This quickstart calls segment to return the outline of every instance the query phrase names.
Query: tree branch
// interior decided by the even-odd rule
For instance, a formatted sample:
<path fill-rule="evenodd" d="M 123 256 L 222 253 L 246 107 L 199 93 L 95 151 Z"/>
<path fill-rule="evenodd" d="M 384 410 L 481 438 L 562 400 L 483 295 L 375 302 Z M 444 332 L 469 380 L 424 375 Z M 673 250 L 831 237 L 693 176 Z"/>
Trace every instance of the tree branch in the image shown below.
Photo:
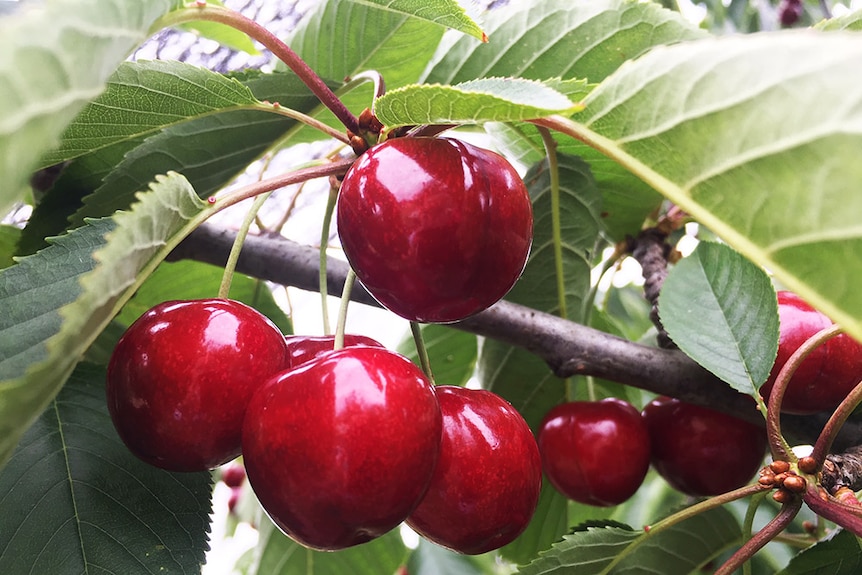
<path fill-rule="evenodd" d="M 457 329 L 495 339 L 528 350 L 544 360 L 556 376 L 563 378 L 575 375 L 591 375 L 719 410 L 762 425 L 763 419 L 748 396 L 738 393 L 678 350 L 667 350 L 638 344 L 577 323 L 502 300 L 487 310 L 451 326 Z M 319 290 L 319 253 L 317 249 L 302 245 L 277 235 L 248 235 L 237 263 L 237 271 L 266 280 L 310 291 Z M 169 260 L 191 259 L 223 266 L 235 236 L 233 231 L 205 224 L 197 229 L 173 251 Z M 792 443 L 814 443 L 826 420 L 826 416 L 782 416 L 783 428 Z M 329 258 L 327 265 L 328 292 L 332 295 L 340 296 L 348 268 L 346 261 Z M 862 424 L 849 422 L 840 434 L 835 447 L 839 449 L 862 444 Z M 375 306 L 380 306 L 358 283 L 352 292 L 352 300 Z"/>

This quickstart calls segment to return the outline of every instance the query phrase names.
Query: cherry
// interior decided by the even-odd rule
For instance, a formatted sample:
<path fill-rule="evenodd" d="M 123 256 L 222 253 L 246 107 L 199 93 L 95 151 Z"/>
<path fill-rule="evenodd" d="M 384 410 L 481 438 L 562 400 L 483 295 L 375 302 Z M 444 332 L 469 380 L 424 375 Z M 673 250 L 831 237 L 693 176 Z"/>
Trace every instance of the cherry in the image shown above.
<path fill-rule="evenodd" d="M 453 322 L 474 314 L 494 304 L 510 290 L 523 271 L 532 241 L 532 208 L 526 187 L 512 166 L 500 155 L 454 139 L 404 137 L 391 139 L 370 149 L 358 159 L 344 177 L 337 205 L 337 217 L 339 236 L 346 255 L 359 280 L 383 306 L 406 319 L 422 322 Z"/>
<path fill-rule="evenodd" d="M 427 493 L 417 508 L 407 519 L 407 524 L 422 536 L 452 550 L 467 554 L 480 554 L 500 547 L 512 541 L 526 528 L 536 508 L 542 481 L 539 454 L 532 432 L 522 417 L 508 402 L 490 391 L 469 389 L 453 386 L 437 386 L 436 391 L 443 417 L 443 429 L 439 460 Z"/>
<path fill-rule="evenodd" d="M 283 532 L 308 548 L 335 550 L 366 542 L 389 531 L 403 521 L 417 505 L 428 487 L 440 448 L 442 417 L 433 386 L 415 365 L 397 353 L 378 347 L 356 346 L 334 351 L 272 377 L 253 397 L 248 406 L 242 434 L 243 455 L 249 482 L 268 515 Z"/>
<path fill-rule="evenodd" d="M 842 334 L 831 339 L 811 352 L 794 373 L 782 398 L 781 411 L 786 413 L 807 414 L 834 409 L 862 378 L 862 346 L 850 336 Z M 768 399 L 780 370 L 795 351 L 809 338 L 833 323 L 829 318 L 815 309 L 794 293 L 780 290 L 777 295 L 780 327 L 779 344 L 777 356 L 769 377 L 761 389 L 761 394 Z"/>
<path fill-rule="evenodd" d="M 647 404 L 642 413 L 650 434 L 653 466 L 672 487 L 686 494 L 697 496 L 717 495 L 744 486 L 754 475 L 761 466 L 767 444 L 765 431 L 756 425 L 723 413 L 668 397 L 659 397 Z"/>
<path fill-rule="evenodd" d="M 237 301 L 222 299 L 199 300 L 163 302 L 146 312 L 128 328 L 113 351 L 107 370 L 106 387 L 108 408 L 115 427 L 122 440 L 133 453 L 150 464 L 173 471 L 198 471 L 216 468 L 240 454 L 242 421 L 246 405 L 255 389 L 285 366 L 286 348 L 283 335 L 267 318 L 252 308 Z"/>
<path fill-rule="evenodd" d="M 233 488 L 237 488 L 241 486 L 245 480 L 246 475 L 245 470 L 242 464 L 234 462 L 225 467 L 222 471 L 221 479 L 225 484 L 227 486 Z"/>
<path fill-rule="evenodd" d="M 287 347 L 287 368 L 296 367 L 321 355 L 334 350 L 334 335 L 320 336 L 296 335 L 286 335 L 285 340 Z M 344 334 L 344 347 L 362 345 L 378 347 L 384 346 L 372 338 L 362 335 Z"/>
<path fill-rule="evenodd" d="M 578 401 L 561 404 L 550 410 L 541 423 L 538 438 L 544 472 L 553 486 L 565 496 L 577 502 L 595 506 L 609 506 L 621 503 L 630 498 L 642 484 L 650 465 L 650 440 L 646 425 L 639 411 L 629 403 L 614 397 L 595 402 Z"/>

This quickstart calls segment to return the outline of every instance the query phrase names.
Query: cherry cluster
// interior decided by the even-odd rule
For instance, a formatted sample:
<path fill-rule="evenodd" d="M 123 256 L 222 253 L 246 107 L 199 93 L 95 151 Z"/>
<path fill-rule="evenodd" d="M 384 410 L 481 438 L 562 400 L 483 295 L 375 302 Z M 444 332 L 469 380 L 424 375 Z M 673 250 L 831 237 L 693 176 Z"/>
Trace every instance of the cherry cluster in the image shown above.
<path fill-rule="evenodd" d="M 540 455 L 533 433 L 519 413 L 505 400 L 490 391 L 439 385 L 411 361 L 367 337 L 346 335 L 336 346 L 336 337 L 285 336 L 265 317 L 246 305 L 227 299 L 164 302 L 154 307 L 131 325 L 114 350 L 106 375 L 109 411 L 121 438 L 133 453 L 149 463 L 173 471 L 209 470 L 242 455 L 247 479 L 265 511 L 284 533 L 307 547 L 333 551 L 372 540 L 404 522 L 425 538 L 461 553 L 480 554 L 510 543 L 525 529 L 535 511 L 542 482 Z M 411 321 L 452 322 L 486 309 L 509 291 L 524 269 L 532 239 L 532 208 L 527 190 L 516 171 L 502 156 L 453 139 L 395 138 L 366 151 L 345 175 L 337 203 L 340 238 L 357 277 L 384 306 Z"/>
<path fill-rule="evenodd" d="M 545 475 L 558 491 L 574 501 L 595 506 L 617 505 L 629 499 L 641 485 L 651 464 L 671 486 L 684 493 L 695 496 L 717 495 L 742 486 L 754 476 L 761 464 L 766 450 L 766 436 L 762 428 L 726 414 L 668 397 L 658 397 L 647 404 L 641 412 L 629 403 L 618 398 L 609 398 L 596 402 L 579 401 L 565 403 L 553 408 L 545 417 L 537 435 Z"/>

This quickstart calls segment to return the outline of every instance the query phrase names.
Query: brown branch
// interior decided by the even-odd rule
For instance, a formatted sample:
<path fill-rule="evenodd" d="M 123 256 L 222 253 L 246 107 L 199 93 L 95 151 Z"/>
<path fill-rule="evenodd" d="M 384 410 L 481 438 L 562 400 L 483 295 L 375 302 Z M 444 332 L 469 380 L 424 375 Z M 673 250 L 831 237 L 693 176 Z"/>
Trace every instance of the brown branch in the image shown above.
<path fill-rule="evenodd" d="M 713 408 L 762 425 L 763 419 L 748 396 L 738 393 L 679 351 L 662 349 L 638 344 L 574 322 L 502 300 L 487 310 L 453 325 L 457 329 L 498 340 L 528 350 L 544 360 L 556 375 L 563 378 L 575 375 L 591 375 Z M 280 284 L 311 291 L 319 290 L 319 251 L 278 236 L 250 236 L 246 240 L 237 264 L 237 271 Z M 169 259 L 192 259 L 217 265 L 224 265 L 236 232 L 205 224 L 196 230 L 174 250 Z M 826 416 L 783 416 L 783 429 L 792 443 L 813 443 L 826 421 Z M 328 292 L 340 296 L 348 268 L 345 261 L 329 259 L 327 266 Z M 840 449 L 862 443 L 862 425 L 850 421 L 843 430 L 835 446 Z M 352 300 L 371 305 L 379 305 L 358 283 L 352 292 Z"/>

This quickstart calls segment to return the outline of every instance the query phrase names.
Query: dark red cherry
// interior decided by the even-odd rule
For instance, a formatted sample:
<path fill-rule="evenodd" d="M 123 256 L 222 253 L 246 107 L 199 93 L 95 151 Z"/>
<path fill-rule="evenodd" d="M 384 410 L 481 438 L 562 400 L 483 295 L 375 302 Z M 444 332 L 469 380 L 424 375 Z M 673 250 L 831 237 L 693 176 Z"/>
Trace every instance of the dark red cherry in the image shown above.
<path fill-rule="evenodd" d="M 421 322 L 453 322 L 474 314 L 494 304 L 510 290 L 523 271 L 532 242 L 532 208 L 526 187 L 513 167 L 500 155 L 457 140 L 446 138 L 394 138 L 372 148 L 361 156 L 344 177 L 337 204 L 338 233 L 346 255 L 359 280 L 382 305 L 404 318 Z"/>
<path fill-rule="evenodd" d="M 767 444 L 765 431 L 762 427 L 723 413 L 668 397 L 660 397 L 645 405 L 643 416 L 650 434 L 653 466 L 672 487 L 686 494 L 697 496 L 717 495 L 743 486 L 750 481 L 762 464 Z"/>
<path fill-rule="evenodd" d="M 543 419 L 538 436 L 538 442 L 545 474 L 558 491 L 574 501 L 595 506 L 610 506 L 624 502 L 636 492 L 644 480 L 650 464 L 650 441 L 646 426 L 639 411 L 630 404 L 620 399 L 609 398 L 596 402 L 581 401 L 565 403 L 555 407 Z"/>
<path fill-rule="evenodd" d="M 242 438 L 243 456 L 249 482 L 266 512 L 283 532 L 308 548 L 335 550 L 366 542 L 389 531 L 403 521 L 418 504 L 427 488 L 439 454 L 442 418 L 433 386 L 415 365 L 399 354 L 377 347 L 355 346 L 328 353 L 274 377 L 254 395 L 247 409 Z"/>
<path fill-rule="evenodd" d="M 862 346 L 853 338 L 844 333 L 831 339 L 811 352 L 800 365 L 791 378 L 781 404 L 782 413 L 807 414 L 834 409 L 862 378 Z M 769 377 L 761 389 L 761 394 L 768 399 L 780 370 L 795 351 L 809 338 L 832 324 L 831 320 L 793 293 L 780 290 L 778 297 L 780 329 L 778 353 Z"/>
<path fill-rule="evenodd" d="M 407 520 L 407 524 L 419 534 L 440 545 L 464 554 L 480 554 L 500 547 L 512 541 L 526 528 L 536 508 L 542 481 L 539 454 L 532 432 L 520 414 L 506 401 L 492 392 L 451 386 L 438 386 L 436 390 L 443 417 L 443 431 L 439 460 L 427 493 L 420 504 Z"/>
<path fill-rule="evenodd" d="M 285 339 L 288 352 L 287 368 L 296 367 L 321 355 L 334 350 L 334 336 L 286 335 Z M 363 335 L 345 334 L 344 339 L 344 347 L 362 345 L 378 347 L 384 346 L 372 338 Z"/>
<path fill-rule="evenodd" d="M 109 362 L 106 385 L 108 407 L 114 425 L 123 441 L 135 455 L 152 464 L 173 471 L 197 471 L 215 468 L 237 457 L 240 453 L 242 421 L 247 403 L 256 389 L 285 366 L 286 348 L 283 335 L 267 318 L 249 306 L 236 301 L 221 299 L 166 302 L 153 307 L 130 326 L 118 343 Z"/>

